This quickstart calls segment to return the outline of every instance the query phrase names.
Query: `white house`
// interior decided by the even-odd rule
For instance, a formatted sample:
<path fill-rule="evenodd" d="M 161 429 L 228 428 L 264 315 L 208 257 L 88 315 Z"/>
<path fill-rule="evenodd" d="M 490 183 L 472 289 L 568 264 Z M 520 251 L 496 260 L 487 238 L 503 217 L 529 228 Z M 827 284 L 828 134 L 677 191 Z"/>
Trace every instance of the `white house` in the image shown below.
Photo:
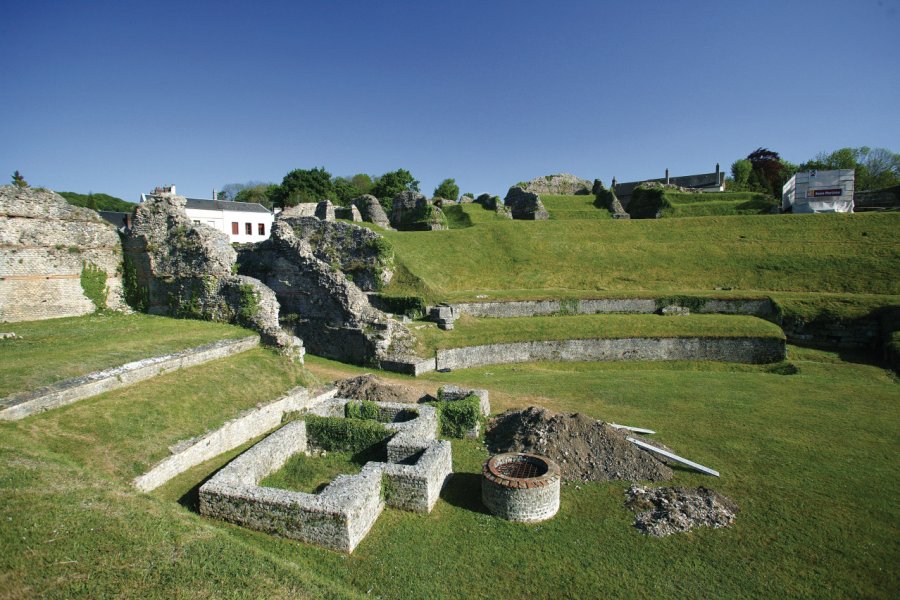
<path fill-rule="evenodd" d="M 855 172 L 851 169 L 841 169 L 839 170 L 813 170 L 796 173 L 783 187 L 782 210 L 797 213 L 818 213 L 853 212 L 854 202 Z"/>
<path fill-rule="evenodd" d="M 269 238 L 274 220 L 274 214 L 259 203 L 252 203 L 186 198 L 186 215 L 196 224 L 203 224 L 226 233 L 232 243 L 242 243 L 259 242 Z M 175 195 L 175 186 L 165 186 L 154 190 L 151 195 Z M 146 195 L 142 193 L 141 199 L 142 203 Z"/>

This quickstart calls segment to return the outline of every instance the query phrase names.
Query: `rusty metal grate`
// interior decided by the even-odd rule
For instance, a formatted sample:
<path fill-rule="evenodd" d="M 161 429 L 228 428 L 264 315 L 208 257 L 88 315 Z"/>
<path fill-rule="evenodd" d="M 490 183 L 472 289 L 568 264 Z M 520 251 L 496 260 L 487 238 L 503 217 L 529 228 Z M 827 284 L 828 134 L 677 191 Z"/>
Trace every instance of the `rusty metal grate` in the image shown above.
<path fill-rule="evenodd" d="M 514 460 L 497 466 L 497 471 L 506 477 L 523 479 L 539 477 L 547 472 L 547 468 L 545 464 L 540 464 L 526 460 Z"/>

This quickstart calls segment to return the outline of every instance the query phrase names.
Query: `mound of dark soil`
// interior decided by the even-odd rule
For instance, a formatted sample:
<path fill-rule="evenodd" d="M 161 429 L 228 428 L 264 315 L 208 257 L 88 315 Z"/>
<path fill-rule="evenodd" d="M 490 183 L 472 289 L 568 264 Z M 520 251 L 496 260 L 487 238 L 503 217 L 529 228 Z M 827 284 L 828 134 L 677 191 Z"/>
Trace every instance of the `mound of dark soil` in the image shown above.
<path fill-rule="evenodd" d="M 586 415 L 578 413 L 570 414 L 554 413 L 540 407 L 530 407 L 523 410 L 509 410 L 490 420 L 484 441 L 492 453 L 511 452 L 525 452 L 546 456 L 557 462 L 561 469 L 563 478 L 569 480 L 594 481 L 620 480 L 637 481 L 641 480 L 658 481 L 670 479 L 674 474 L 666 464 L 627 441 L 625 433 Z"/>
<path fill-rule="evenodd" d="M 626 507 L 638 513 L 635 518 L 635 526 L 644 534 L 660 537 L 688 531 L 694 527 L 705 526 L 716 528 L 726 527 L 732 524 L 739 509 L 733 501 L 719 493 L 704 487 L 694 488 L 668 487 L 652 488 L 633 486 L 626 492 Z"/>
<path fill-rule="evenodd" d="M 384 383 L 375 376 L 370 374 L 364 375 L 335 382 L 337 389 L 337 396 L 341 398 L 382 402 L 390 402 L 417 403 L 423 396 L 422 392 L 412 387 L 396 384 Z"/>

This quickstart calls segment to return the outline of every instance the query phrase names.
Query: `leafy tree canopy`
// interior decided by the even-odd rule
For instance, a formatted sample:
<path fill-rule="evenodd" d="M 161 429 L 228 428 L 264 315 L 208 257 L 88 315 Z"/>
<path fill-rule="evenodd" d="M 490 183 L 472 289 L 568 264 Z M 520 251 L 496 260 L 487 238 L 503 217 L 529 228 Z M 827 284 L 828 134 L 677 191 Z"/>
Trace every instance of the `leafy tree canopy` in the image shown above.
<path fill-rule="evenodd" d="M 331 176 L 324 167 L 310 169 L 296 169 L 288 173 L 283 179 L 275 199 L 276 204 L 283 207 L 294 206 L 300 203 L 310 203 L 319 202 L 327 199 L 335 202 L 337 198 Z"/>
<path fill-rule="evenodd" d="M 434 197 L 452 200 L 457 200 L 459 196 L 459 188 L 454 179 L 450 178 L 443 180 L 439 186 L 434 189 Z"/>
<path fill-rule="evenodd" d="M 280 187 L 276 184 L 256 182 L 256 184 L 242 189 L 236 193 L 233 199 L 237 202 L 241 202 L 258 203 L 271 210 L 275 207 L 274 198 L 280 191 Z"/>
<path fill-rule="evenodd" d="M 855 170 L 855 189 L 859 191 L 869 190 L 900 185 L 900 155 L 884 148 L 872 148 L 864 146 L 857 148 L 842 148 L 829 153 L 821 152 L 813 159 L 799 165 L 798 170 L 802 171 L 815 169 L 820 170 L 851 169 Z"/>
<path fill-rule="evenodd" d="M 28 187 L 29 184 L 27 182 L 17 169 L 12 176 L 12 182 L 15 186 L 25 188 L 23 187 Z"/>
<path fill-rule="evenodd" d="M 407 191 L 419 191 L 419 181 L 415 180 L 409 171 L 401 169 L 384 174 L 376 180 L 371 193 L 376 196 L 379 200 L 392 202 L 393 198 L 402 192 Z"/>

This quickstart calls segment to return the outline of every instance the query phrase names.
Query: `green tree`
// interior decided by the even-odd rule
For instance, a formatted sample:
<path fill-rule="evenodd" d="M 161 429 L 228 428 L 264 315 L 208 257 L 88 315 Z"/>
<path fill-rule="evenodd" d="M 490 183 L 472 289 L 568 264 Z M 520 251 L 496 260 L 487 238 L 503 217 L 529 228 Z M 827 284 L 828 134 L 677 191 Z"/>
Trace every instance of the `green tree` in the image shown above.
<path fill-rule="evenodd" d="M 758 191 L 780 197 L 782 188 L 789 176 L 782 160 L 778 153 L 761 147 L 751 153 L 747 157 L 752 166 L 752 172 L 748 179 L 751 190 Z"/>
<path fill-rule="evenodd" d="M 12 176 L 12 182 L 16 187 L 23 188 L 30 186 L 27 182 L 17 169 Z"/>
<path fill-rule="evenodd" d="M 900 155 L 884 148 L 872 148 L 864 146 L 857 148 L 842 148 L 829 153 L 821 152 L 813 159 L 798 166 L 800 171 L 813 170 L 853 169 L 855 173 L 855 189 L 859 191 L 884 188 L 900 184 Z"/>
<path fill-rule="evenodd" d="M 283 207 L 294 206 L 300 203 L 308 203 L 319 202 L 327 199 L 333 201 L 337 201 L 331 175 L 322 167 L 311 169 L 296 169 L 288 173 L 283 179 L 275 200 L 277 205 Z"/>
<path fill-rule="evenodd" d="M 439 186 L 434 189 L 434 197 L 457 201 L 459 194 L 459 188 L 454 179 L 449 178 L 444 180 L 443 180 Z"/>
<path fill-rule="evenodd" d="M 374 183 L 372 177 L 367 174 L 361 173 L 353 176 L 350 180 L 353 186 L 360 191 L 360 195 L 371 193 Z"/>
<path fill-rule="evenodd" d="M 86 202 L 86 207 L 93 210 L 98 210 L 98 205 L 93 193 L 89 191 Z"/>
<path fill-rule="evenodd" d="M 731 164 L 731 173 L 733 184 L 732 188 L 737 191 L 746 190 L 748 187 L 749 178 L 752 171 L 752 163 L 747 159 L 740 159 Z"/>
<path fill-rule="evenodd" d="M 337 204 L 344 206 L 348 206 L 353 199 L 362 195 L 363 193 L 355 186 L 349 178 L 343 177 L 335 177 L 332 182 L 336 197 L 337 197 Z"/>
<path fill-rule="evenodd" d="M 415 180 L 409 171 L 401 169 L 384 174 L 376 180 L 371 193 L 376 196 L 379 200 L 385 200 L 392 201 L 394 197 L 404 191 L 419 191 L 419 181 Z"/>
<path fill-rule="evenodd" d="M 241 202 L 258 203 L 271 210 L 274 208 L 274 198 L 280 191 L 280 186 L 273 184 L 257 183 L 257 184 L 240 190 L 234 197 L 234 202 Z"/>

